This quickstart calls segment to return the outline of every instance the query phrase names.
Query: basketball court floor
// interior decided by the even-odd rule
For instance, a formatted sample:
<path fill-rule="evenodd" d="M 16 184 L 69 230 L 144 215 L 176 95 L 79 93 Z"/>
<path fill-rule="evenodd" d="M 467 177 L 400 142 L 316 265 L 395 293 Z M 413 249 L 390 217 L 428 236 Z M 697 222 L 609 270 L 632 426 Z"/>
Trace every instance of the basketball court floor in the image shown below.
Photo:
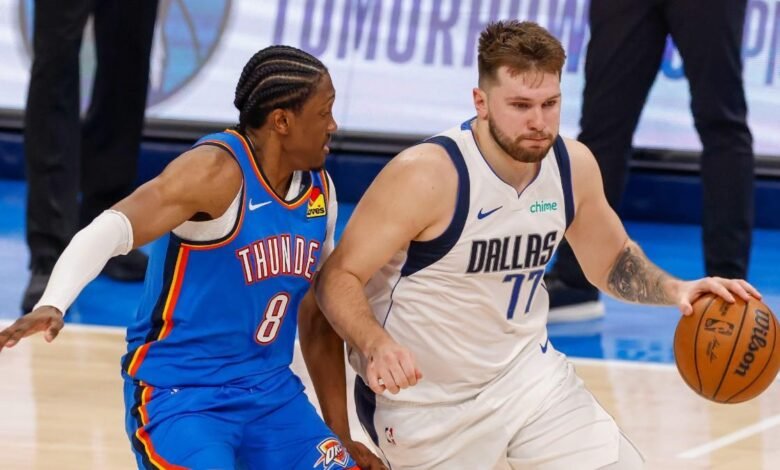
<path fill-rule="evenodd" d="M 649 469 L 780 469 L 780 385 L 777 380 L 761 397 L 740 405 L 717 405 L 698 397 L 684 384 L 673 365 L 672 340 L 678 314 L 676 309 L 627 305 L 606 298 L 607 315 L 604 319 L 581 323 L 550 326 L 551 343 L 570 357 L 588 386 L 644 454 Z M 67 316 L 68 324 L 56 341 L 49 345 L 38 336 L 0 353 L 0 469 L 115 469 L 134 468 L 134 460 L 124 431 L 119 360 L 124 351 L 123 326 L 129 322 L 142 289 L 142 283 L 121 284 L 100 277 L 87 287 Z M 5 326 L 18 316 L 20 296 L 27 280 L 27 250 L 24 240 L 24 183 L 0 180 L 0 326 Z M 700 230 L 695 226 L 627 223 L 629 233 L 658 265 L 679 277 L 690 278 L 702 276 Z M 780 312 L 780 231 L 755 230 L 750 280 L 765 296 L 766 304 Z M 346 203 L 340 210 L 340 229 L 352 211 Z M 294 367 L 299 374 L 306 376 L 298 354 Z M 365 439 L 353 414 L 354 435 Z"/>

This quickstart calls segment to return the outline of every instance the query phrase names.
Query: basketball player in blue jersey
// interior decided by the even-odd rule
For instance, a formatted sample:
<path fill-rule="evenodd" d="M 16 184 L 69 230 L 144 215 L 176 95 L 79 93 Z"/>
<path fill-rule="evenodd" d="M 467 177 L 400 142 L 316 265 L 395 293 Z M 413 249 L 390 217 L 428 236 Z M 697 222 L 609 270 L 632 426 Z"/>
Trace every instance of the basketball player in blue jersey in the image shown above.
<path fill-rule="evenodd" d="M 380 173 L 358 205 L 336 249 L 323 268 L 316 287 L 320 307 L 350 348 L 350 361 L 358 374 L 355 395 L 360 421 L 393 469 L 630 469 L 643 467 L 643 458 L 577 377 L 570 363 L 548 342 L 546 324 L 549 302 L 542 275 L 556 248 L 565 235 L 590 281 L 614 297 L 631 302 L 677 306 L 689 315 L 693 299 L 710 291 L 730 301 L 760 294 L 744 281 L 709 278 L 686 282 L 673 278 L 651 263 L 629 236 L 605 199 L 598 167 L 591 152 L 579 142 L 559 137 L 561 92 L 560 81 L 565 54 L 559 41 L 535 23 L 495 22 L 482 33 L 479 44 L 479 86 L 472 91 L 477 116 L 396 156 Z"/>
<path fill-rule="evenodd" d="M 98 217 L 75 237 L 57 263 L 45 293 L 35 309 L 0 334 L 0 348 L 16 344 L 23 337 L 42 330 L 51 342 L 63 326 L 63 315 L 84 286 L 97 275 L 111 257 L 153 241 L 144 293 L 137 316 L 127 332 L 128 350 L 122 361 L 126 408 L 126 428 L 140 468 L 187 468 L 316 469 L 331 470 L 357 467 L 349 453 L 308 402 L 301 382 L 290 370 L 299 315 L 301 346 L 317 392 L 344 363 L 343 343 L 318 310 L 309 288 L 319 265 L 332 249 L 337 207 L 334 188 L 323 169 L 330 137 L 337 127 L 332 114 L 335 92 L 327 68 L 313 56 L 292 47 L 274 46 L 259 51 L 246 65 L 237 84 L 235 104 L 240 112 L 238 128 L 204 137 L 169 165 L 162 174 Z M 347 421 L 329 417 L 329 423 L 365 468 L 383 468 L 381 462 L 360 444 L 351 441 Z M 322 409 L 326 417 L 345 416 L 341 401 Z"/>

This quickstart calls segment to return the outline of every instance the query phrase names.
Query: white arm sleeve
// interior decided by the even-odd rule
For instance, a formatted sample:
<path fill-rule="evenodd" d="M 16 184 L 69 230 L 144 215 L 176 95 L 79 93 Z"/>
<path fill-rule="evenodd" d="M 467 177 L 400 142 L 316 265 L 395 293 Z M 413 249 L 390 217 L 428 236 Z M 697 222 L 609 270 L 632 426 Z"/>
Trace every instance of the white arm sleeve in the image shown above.
<path fill-rule="evenodd" d="M 87 226 L 75 235 L 56 263 L 42 297 L 35 307 L 48 306 L 54 307 L 64 314 L 84 287 L 98 275 L 110 258 L 122 254 L 126 254 L 133 248 L 133 235 L 131 223 L 123 213 L 107 209 Z"/>
<path fill-rule="evenodd" d="M 318 269 L 322 266 L 335 247 L 335 232 L 338 215 L 338 206 L 335 186 L 332 181 L 330 175 L 326 173 L 328 179 L 327 183 L 329 186 L 329 198 L 327 212 L 326 233 L 326 237 L 322 247 L 321 254 L 318 265 Z"/>

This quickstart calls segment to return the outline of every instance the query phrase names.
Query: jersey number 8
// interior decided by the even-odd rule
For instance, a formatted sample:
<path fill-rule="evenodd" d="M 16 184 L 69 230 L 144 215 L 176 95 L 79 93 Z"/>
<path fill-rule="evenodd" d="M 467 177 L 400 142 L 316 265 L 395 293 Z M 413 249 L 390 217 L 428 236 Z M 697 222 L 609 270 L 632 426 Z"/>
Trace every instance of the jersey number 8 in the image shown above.
<path fill-rule="evenodd" d="M 288 307 L 290 298 L 288 293 L 278 293 L 270 299 L 263 316 L 263 320 L 257 329 L 255 339 L 258 344 L 265 345 L 270 343 L 275 340 L 280 328 Z"/>

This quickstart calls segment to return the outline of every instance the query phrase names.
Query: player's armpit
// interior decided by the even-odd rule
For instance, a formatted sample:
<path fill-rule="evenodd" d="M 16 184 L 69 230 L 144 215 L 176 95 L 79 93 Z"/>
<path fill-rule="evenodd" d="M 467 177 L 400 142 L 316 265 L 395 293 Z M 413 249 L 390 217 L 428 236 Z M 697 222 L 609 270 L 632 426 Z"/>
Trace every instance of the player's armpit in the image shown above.
<path fill-rule="evenodd" d="M 111 208 L 125 214 L 130 221 L 133 228 L 134 247 L 141 246 L 167 233 L 199 213 L 206 214 L 212 218 L 218 217 L 226 211 L 240 189 L 243 181 L 242 172 L 237 162 L 224 150 L 211 146 L 200 146 L 186 152 L 169 164 L 160 175 L 140 187 L 129 196 Z"/>

